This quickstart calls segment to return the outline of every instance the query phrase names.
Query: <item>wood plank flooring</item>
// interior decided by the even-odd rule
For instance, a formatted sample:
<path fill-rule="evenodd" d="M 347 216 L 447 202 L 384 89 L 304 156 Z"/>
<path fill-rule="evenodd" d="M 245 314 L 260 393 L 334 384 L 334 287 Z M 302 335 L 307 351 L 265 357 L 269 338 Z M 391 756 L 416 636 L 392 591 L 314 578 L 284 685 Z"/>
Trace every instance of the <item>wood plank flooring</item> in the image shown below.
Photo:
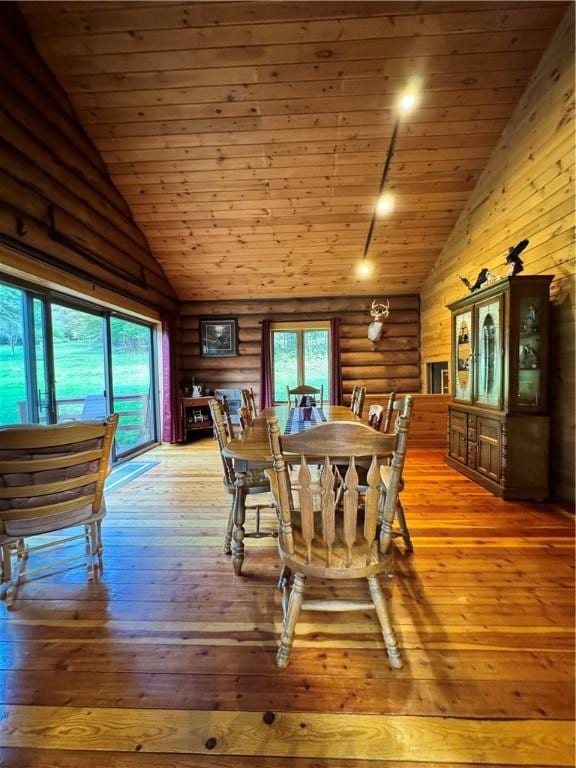
<path fill-rule="evenodd" d="M 229 498 L 222 489 L 220 467 L 213 440 L 203 439 L 187 446 L 159 448 L 147 455 L 161 464 L 110 495 L 104 530 L 106 571 L 100 583 L 88 584 L 83 569 L 69 570 L 23 586 L 15 611 L 0 610 L 0 765 L 15 768 L 273 768 L 369 768 L 428 768 L 476 766 L 572 766 L 574 701 L 573 519 L 566 504 L 504 503 L 444 465 L 440 451 L 409 451 L 404 501 L 415 546 L 413 557 L 397 557 L 396 578 L 386 585 L 405 662 L 403 671 L 389 669 L 374 614 L 302 614 L 290 667 L 280 673 L 273 664 L 280 623 L 276 549 L 273 540 L 248 541 L 244 577 L 234 578 L 229 558 L 220 549 Z M 312 591 L 358 596 L 363 586 L 321 584 Z"/>

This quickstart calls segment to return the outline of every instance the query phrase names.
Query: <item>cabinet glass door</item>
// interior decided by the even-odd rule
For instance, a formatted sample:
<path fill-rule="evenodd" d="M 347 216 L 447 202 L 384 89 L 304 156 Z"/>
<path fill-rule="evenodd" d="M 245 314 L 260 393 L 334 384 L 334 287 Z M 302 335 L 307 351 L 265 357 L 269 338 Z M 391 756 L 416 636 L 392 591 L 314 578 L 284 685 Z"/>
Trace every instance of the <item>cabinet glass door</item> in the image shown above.
<path fill-rule="evenodd" d="M 542 377 L 541 362 L 542 348 L 541 350 L 542 302 L 541 297 L 522 297 L 519 302 L 519 324 L 518 367 L 517 406 L 524 408 L 538 408 L 540 404 Z"/>
<path fill-rule="evenodd" d="M 454 382 L 454 398 L 458 400 L 471 402 L 472 398 L 472 349 L 471 345 L 472 335 L 472 314 L 471 310 L 467 310 L 456 315 L 454 326 L 454 345 L 455 353 L 454 357 L 455 361 Z"/>
<path fill-rule="evenodd" d="M 502 303 L 500 297 L 478 305 L 477 309 L 476 354 L 476 402 L 480 405 L 491 406 L 497 408 L 501 406 L 502 381 Z"/>

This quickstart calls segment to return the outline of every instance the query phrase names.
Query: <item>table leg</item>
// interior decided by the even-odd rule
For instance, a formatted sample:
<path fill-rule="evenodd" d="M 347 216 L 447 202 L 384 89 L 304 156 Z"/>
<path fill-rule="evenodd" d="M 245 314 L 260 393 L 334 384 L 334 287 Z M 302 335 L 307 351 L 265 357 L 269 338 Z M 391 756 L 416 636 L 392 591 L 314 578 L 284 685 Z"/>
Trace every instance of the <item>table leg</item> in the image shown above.
<path fill-rule="evenodd" d="M 244 527 L 245 519 L 245 508 L 246 486 L 245 484 L 246 472 L 236 470 L 236 476 L 234 506 L 233 516 L 234 522 L 231 545 L 232 551 L 232 560 L 234 571 L 237 576 L 241 575 L 241 571 L 244 558 L 244 545 L 245 531 Z"/>

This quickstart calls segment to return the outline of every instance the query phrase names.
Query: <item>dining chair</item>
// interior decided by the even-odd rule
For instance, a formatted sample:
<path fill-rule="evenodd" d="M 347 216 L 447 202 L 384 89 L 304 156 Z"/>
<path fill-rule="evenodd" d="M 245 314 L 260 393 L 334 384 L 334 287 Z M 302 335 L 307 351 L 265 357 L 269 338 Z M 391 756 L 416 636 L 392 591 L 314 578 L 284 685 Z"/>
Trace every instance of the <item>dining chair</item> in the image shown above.
<path fill-rule="evenodd" d="M 253 418 L 250 410 L 247 407 L 243 406 L 238 409 L 238 414 L 241 431 L 247 428 L 245 427 L 251 426 L 253 422 Z"/>
<path fill-rule="evenodd" d="M 236 475 L 232 459 L 223 455 L 222 451 L 231 440 L 227 432 L 220 403 L 215 400 L 210 400 L 209 404 L 214 428 L 214 434 L 217 441 L 223 468 L 223 481 L 226 492 L 233 497 L 227 521 L 223 550 L 225 554 L 231 554 L 231 545 L 234 520 L 234 498 L 236 490 Z M 248 496 L 270 493 L 270 482 L 264 470 L 254 470 L 247 471 L 243 488 Z M 277 531 L 260 531 L 261 510 L 267 508 L 274 508 L 272 504 L 267 503 L 250 506 L 246 506 L 246 510 L 254 510 L 256 518 L 256 531 L 246 533 L 244 538 L 261 538 L 265 536 L 277 536 Z"/>
<path fill-rule="evenodd" d="M 250 412 L 252 420 L 257 417 L 257 410 L 256 406 L 254 393 L 252 388 L 246 388 L 241 390 L 242 400 L 244 408 L 245 406 Z"/>
<path fill-rule="evenodd" d="M 118 422 L 118 413 L 104 419 L 46 426 L 31 425 L 0 428 L 0 580 L 2 596 L 8 607 L 12 606 L 19 584 L 25 579 L 60 565 L 85 560 L 89 579 L 95 579 L 103 569 L 101 523 L 106 511 L 103 493 L 105 480 L 109 472 L 110 453 Z M 45 564 L 32 568 L 27 567 L 29 554 L 39 551 L 46 551 L 77 540 L 84 540 L 84 554 L 65 558 L 51 564 Z M 32 545 L 26 544 L 29 538 L 58 532 L 80 525 L 85 526 L 82 533 Z"/>
<path fill-rule="evenodd" d="M 319 389 L 308 385 L 301 385 L 294 388 L 287 387 L 288 404 L 298 408 L 303 398 L 309 397 L 311 406 L 322 408 L 323 406 L 324 389 L 322 384 Z M 319 398 L 315 397 L 320 394 Z"/>
<path fill-rule="evenodd" d="M 396 435 L 382 435 L 363 423 L 345 422 L 329 422 L 292 436 L 281 436 L 277 418 L 267 421 L 273 465 L 268 471 L 272 490 L 280 516 L 279 551 L 283 566 L 279 586 L 282 591 L 283 620 L 281 639 L 276 661 L 280 668 L 287 667 L 300 610 L 336 611 L 376 609 L 391 666 L 398 669 L 402 662 L 385 597 L 378 580 L 378 574 L 392 571 L 394 550 L 392 528 L 406 448 L 406 430 L 402 418 Z M 328 580 L 367 579 L 371 601 L 303 600 L 306 578 Z M 356 461 L 370 456 L 366 490 L 359 488 Z M 382 494 L 380 467 L 384 456 L 392 457 L 386 495 Z M 299 455 L 299 468 L 295 485 L 291 484 L 287 456 Z M 344 477 L 338 476 L 334 462 L 346 460 L 348 465 Z M 341 506 L 336 503 L 338 481 L 344 484 Z M 322 456 L 321 472 L 313 475 L 310 468 L 319 461 Z"/>
<path fill-rule="evenodd" d="M 383 431 L 387 433 L 396 433 L 399 428 L 400 418 L 403 419 L 407 431 L 409 432 L 413 409 L 414 401 L 413 397 L 408 395 L 397 399 L 395 393 L 391 393 L 389 397 Z M 404 509 L 399 495 L 398 498 L 396 511 L 400 532 L 394 532 L 394 536 L 400 535 L 404 542 L 405 553 L 409 554 L 413 552 L 413 547 Z M 401 477 L 400 492 L 404 490 L 404 481 Z M 386 488 L 386 480 L 384 475 L 384 484 Z"/>
<path fill-rule="evenodd" d="M 362 386 L 354 386 L 352 392 L 350 407 L 350 410 L 357 416 L 361 417 L 363 410 L 366 393 L 366 387 Z"/>
<path fill-rule="evenodd" d="M 399 401 L 396 402 L 396 392 L 391 392 L 388 397 L 385 413 L 383 424 L 383 432 L 387 433 L 390 432 L 393 424 L 394 417 L 401 409 L 402 405 Z"/>
<path fill-rule="evenodd" d="M 371 427 L 377 431 L 381 431 L 380 430 L 384 415 L 384 407 L 379 404 L 373 404 L 369 406 L 368 417 L 368 423 Z"/>
<path fill-rule="evenodd" d="M 235 437 L 235 433 L 230 406 L 228 399 L 226 395 L 222 395 L 221 402 L 221 410 L 226 431 L 229 439 L 233 439 Z"/>

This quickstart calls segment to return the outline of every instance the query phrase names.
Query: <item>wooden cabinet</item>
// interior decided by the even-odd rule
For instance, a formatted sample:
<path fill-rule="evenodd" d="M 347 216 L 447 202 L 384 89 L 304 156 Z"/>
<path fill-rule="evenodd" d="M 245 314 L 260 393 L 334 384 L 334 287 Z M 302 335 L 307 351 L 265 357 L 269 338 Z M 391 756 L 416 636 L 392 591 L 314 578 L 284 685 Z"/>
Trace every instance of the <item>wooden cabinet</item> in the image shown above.
<path fill-rule="evenodd" d="M 452 349 L 451 382 L 452 402 L 449 407 L 449 442 L 447 463 L 504 498 L 546 498 L 548 494 L 548 445 L 549 439 L 548 388 L 549 288 L 553 275 L 507 277 L 448 306 L 452 314 Z"/>
<path fill-rule="evenodd" d="M 194 433 L 201 432 L 212 431 L 213 427 L 209 405 L 209 401 L 214 398 L 210 397 L 201 397 L 197 398 L 187 397 L 180 397 L 180 414 L 182 439 L 185 443 Z"/>

